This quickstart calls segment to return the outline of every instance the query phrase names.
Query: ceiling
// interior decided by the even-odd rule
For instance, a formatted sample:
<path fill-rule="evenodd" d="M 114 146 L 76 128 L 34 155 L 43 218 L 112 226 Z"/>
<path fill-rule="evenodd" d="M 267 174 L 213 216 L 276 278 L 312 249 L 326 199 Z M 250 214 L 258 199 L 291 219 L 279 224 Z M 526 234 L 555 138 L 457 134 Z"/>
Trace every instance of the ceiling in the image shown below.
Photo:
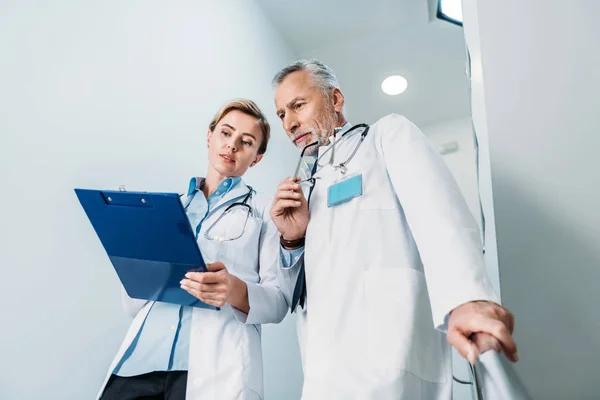
<path fill-rule="evenodd" d="M 326 63 L 335 71 L 346 99 L 348 119 L 353 123 L 364 122 L 372 123 L 391 112 L 403 114 L 420 126 L 425 126 L 470 115 L 470 111 L 463 31 L 461 27 L 436 19 L 430 20 L 427 0 L 307 0 L 300 2 L 285 0 L 256 0 L 265 13 L 292 48 L 298 58 L 316 58 Z M 380 89 L 381 81 L 391 74 L 399 74 L 408 78 L 408 90 L 399 96 L 386 96 Z"/>

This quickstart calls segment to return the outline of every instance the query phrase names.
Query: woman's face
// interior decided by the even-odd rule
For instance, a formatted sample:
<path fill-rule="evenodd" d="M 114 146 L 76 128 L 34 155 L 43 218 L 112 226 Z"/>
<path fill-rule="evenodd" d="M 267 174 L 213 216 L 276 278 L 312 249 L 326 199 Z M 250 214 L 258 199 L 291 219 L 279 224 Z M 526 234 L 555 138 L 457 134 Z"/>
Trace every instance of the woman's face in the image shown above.
<path fill-rule="evenodd" d="M 213 131 L 208 131 L 207 137 L 209 161 L 211 167 L 223 177 L 234 177 L 241 176 L 246 172 L 249 167 L 254 165 L 262 159 L 263 155 L 258 154 L 259 147 L 264 139 L 259 124 L 255 118 L 244 113 L 238 110 L 233 110 L 226 114 L 218 123 Z"/>

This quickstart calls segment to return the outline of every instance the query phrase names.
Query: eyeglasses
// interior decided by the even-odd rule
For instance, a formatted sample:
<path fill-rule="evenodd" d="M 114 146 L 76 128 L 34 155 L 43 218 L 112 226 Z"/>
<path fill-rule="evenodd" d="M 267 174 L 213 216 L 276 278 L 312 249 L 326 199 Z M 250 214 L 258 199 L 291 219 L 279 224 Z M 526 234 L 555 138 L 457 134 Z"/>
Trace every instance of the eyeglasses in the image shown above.
<path fill-rule="evenodd" d="M 304 147 L 302 151 L 294 172 L 295 173 L 291 176 L 300 178 L 299 184 L 305 186 L 310 186 L 314 183 L 314 179 L 312 177 L 313 171 L 315 164 L 316 158 L 312 156 L 306 156 L 305 154 L 308 149 L 313 147 L 319 144 L 318 142 L 313 142 Z"/>
<path fill-rule="evenodd" d="M 314 142 L 304 147 L 302 151 L 293 176 L 301 178 L 299 184 L 310 186 L 314 185 L 315 181 L 313 175 L 317 172 L 317 168 L 322 168 L 329 164 L 344 174 L 347 170 L 346 166 L 351 161 L 367 134 L 370 128 L 368 124 L 359 124 L 354 126 L 342 134 L 341 138 L 334 140 L 333 144 L 318 157 L 310 156 L 305 156 L 306 151 L 312 147 L 318 145 L 318 142 Z M 344 142 L 360 133 L 360 138 L 353 151 L 346 160 L 334 166 L 335 160 L 335 148 Z"/>

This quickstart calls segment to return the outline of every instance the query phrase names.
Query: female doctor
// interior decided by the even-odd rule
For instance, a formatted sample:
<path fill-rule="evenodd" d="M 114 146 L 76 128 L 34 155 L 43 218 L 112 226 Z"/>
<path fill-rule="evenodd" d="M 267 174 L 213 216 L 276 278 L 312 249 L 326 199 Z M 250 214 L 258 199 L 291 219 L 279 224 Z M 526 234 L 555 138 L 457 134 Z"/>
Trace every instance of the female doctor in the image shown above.
<path fill-rule="evenodd" d="M 242 175 L 261 160 L 266 150 L 270 132 L 268 121 L 257 106 L 250 100 L 234 100 L 219 110 L 209 125 L 207 141 L 209 163 L 206 178 L 192 178 L 184 204 L 192 229 L 197 233 L 197 241 L 207 264 L 208 273 L 187 273 L 181 284 L 182 288 L 203 302 L 221 308 L 217 310 L 130 299 L 123 290 L 123 307 L 134 319 L 114 360 L 99 395 L 102 400 L 164 399 L 168 400 L 245 399 L 263 399 L 261 324 L 279 322 L 285 317 L 288 307 L 277 279 L 279 256 L 279 234 L 270 218 L 270 200 L 262 198 L 241 180 Z"/>

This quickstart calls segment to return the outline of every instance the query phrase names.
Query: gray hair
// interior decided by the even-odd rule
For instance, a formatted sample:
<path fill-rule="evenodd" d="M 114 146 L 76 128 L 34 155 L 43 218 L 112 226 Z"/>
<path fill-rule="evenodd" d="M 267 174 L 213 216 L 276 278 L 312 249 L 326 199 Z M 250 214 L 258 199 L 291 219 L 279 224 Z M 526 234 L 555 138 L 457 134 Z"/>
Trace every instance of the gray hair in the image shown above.
<path fill-rule="evenodd" d="M 332 69 L 316 59 L 309 59 L 295 62 L 287 66 L 277 73 L 273 79 L 272 84 L 275 89 L 285 78 L 293 72 L 302 71 L 308 72 L 313 81 L 324 95 L 328 96 L 331 89 L 335 88 L 340 89 L 338 81 Z"/>
<path fill-rule="evenodd" d="M 329 98 L 330 96 L 330 90 L 336 88 L 341 90 L 341 89 L 336 76 L 332 69 L 320 61 L 315 59 L 303 59 L 295 62 L 287 66 L 278 72 L 274 77 L 272 81 L 272 84 L 275 89 L 286 77 L 292 73 L 299 71 L 305 71 L 311 76 L 312 80 L 324 97 Z M 344 116 L 346 109 L 345 104 L 340 113 Z"/>

